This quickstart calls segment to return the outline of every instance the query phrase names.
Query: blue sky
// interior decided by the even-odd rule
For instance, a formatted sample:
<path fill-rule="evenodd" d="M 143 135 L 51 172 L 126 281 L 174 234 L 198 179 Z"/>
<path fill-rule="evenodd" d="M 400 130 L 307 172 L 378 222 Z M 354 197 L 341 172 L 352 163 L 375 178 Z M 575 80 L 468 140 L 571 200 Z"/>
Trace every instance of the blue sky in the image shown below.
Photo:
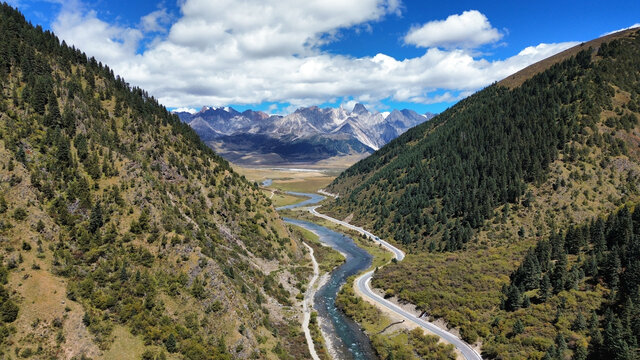
<path fill-rule="evenodd" d="M 394 108 L 410 108 L 420 112 L 440 112 L 471 93 L 525 66 L 580 42 L 640 23 L 640 1 L 538 1 L 534 2 L 470 1 L 443 2 L 395 0 L 308 0 L 248 0 L 243 2 L 228 0 L 109 1 L 13 0 L 8 3 L 18 7 L 31 22 L 53 30 L 61 38 L 106 63 L 133 84 L 143 87 L 170 108 L 193 108 L 230 105 L 239 110 L 250 108 L 277 113 L 289 112 L 300 106 L 314 105 L 351 107 L 356 101 L 382 112 Z"/>

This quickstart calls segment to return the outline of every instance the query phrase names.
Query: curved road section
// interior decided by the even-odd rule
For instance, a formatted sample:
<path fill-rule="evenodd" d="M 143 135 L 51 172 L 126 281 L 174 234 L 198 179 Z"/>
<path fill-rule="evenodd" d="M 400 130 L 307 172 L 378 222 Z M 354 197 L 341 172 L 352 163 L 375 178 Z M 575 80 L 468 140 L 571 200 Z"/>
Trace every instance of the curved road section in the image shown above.
<path fill-rule="evenodd" d="M 453 334 L 433 324 L 415 316 L 405 311 L 400 307 L 378 295 L 371 289 L 370 284 L 374 271 L 369 271 L 358 277 L 354 282 L 363 295 L 383 307 L 412 322 L 434 334 L 441 337 L 445 341 L 455 346 L 467 360 L 482 360 L 482 356 L 468 344 Z M 319 206 L 309 207 L 309 212 L 313 215 L 343 226 L 358 232 L 383 245 L 385 248 L 393 253 L 396 260 L 400 261 L 404 259 L 405 254 L 399 249 L 362 228 L 317 212 Z"/>

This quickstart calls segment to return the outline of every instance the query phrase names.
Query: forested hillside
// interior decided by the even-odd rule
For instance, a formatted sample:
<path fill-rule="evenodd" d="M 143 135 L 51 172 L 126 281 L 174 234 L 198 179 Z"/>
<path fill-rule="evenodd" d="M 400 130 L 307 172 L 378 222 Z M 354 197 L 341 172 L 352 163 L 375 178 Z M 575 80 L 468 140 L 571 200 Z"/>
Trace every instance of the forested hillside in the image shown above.
<path fill-rule="evenodd" d="M 267 198 L 199 140 L 196 134 L 142 89 L 132 87 L 103 64 L 58 40 L 54 34 L 28 24 L 20 13 L 5 4 L 0 7 L 0 286 L 0 357 L 150 359 L 270 358 L 295 359 L 309 357 L 300 326 L 294 295 L 299 294 L 311 270 L 302 264 L 304 255 L 299 243 L 281 222 Z"/>
<path fill-rule="evenodd" d="M 329 190 L 342 195 L 331 208 L 332 212 L 346 216 L 353 213 L 356 220 L 410 248 L 453 251 L 461 248 L 472 238 L 474 231 L 496 215 L 496 209 L 506 204 L 527 204 L 531 196 L 527 191 L 529 185 L 539 186 L 548 179 L 552 164 L 557 160 L 567 163 L 578 163 L 597 149 L 602 152 L 604 161 L 628 153 L 625 135 L 635 127 L 640 104 L 638 95 L 640 40 L 635 34 L 626 38 L 609 43 L 596 50 L 587 46 L 575 56 L 535 76 L 513 90 L 494 85 L 467 98 L 429 122 L 413 128 L 372 155 L 345 171 L 329 186 Z M 442 243 L 423 243 L 427 239 L 442 239 Z"/>
<path fill-rule="evenodd" d="M 463 339 L 481 346 L 485 358 L 508 359 L 561 359 L 608 358 L 614 352 L 627 360 L 637 357 L 638 296 L 635 283 L 635 234 L 629 230 L 633 209 L 640 200 L 640 124 L 640 32 L 636 29 L 616 35 L 614 40 L 583 43 L 564 60 L 549 66 L 538 66 L 544 71 L 518 75 L 518 86 L 507 88 L 496 83 L 455 105 L 426 124 L 418 126 L 344 172 L 328 189 L 341 197 L 322 209 L 342 218 L 353 215 L 351 220 L 404 247 L 409 253 L 404 261 L 381 268 L 373 277 L 373 285 L 383 289 L 387 295 L 414 303 L 431 318 L 442 318 L 449 326 L 459 329 Z M 605 243 L 591 231 L 604 235 Z"/>
<path fill-rule="evenodd" d="M 571 227 L 563 234 L 552 234 L 548 240 L 543 240 L 528 252 L 520 266 L 510 276 L 510 284 L 503 288 L 504 299 L 502 309 L 512 312 L 529 307 L 531 303 L 541 304 L 558 298 L 562 301 L 565 291 L 591 292 L 600 286 L 606 287 L 606 297 L 599 309 L 593 309 L 590 314 L 583 308 L 573 313 L 561 314 L 571 319 L 571 333 L 576 340 L 573 358 L 586 359 L 585 339 L 589 338 L 588 355 L 595 359 L 634 359 L 638 357 L 637 351 L 640 340 L 640 238 L 640 207 L 631 212 L 624 206 L 620 211 L 604 219 L 599 218 L 577 227 Z M 566 334 L 560 333 L 555 342 L 546 352 L 552 358 L 564 358 L 567 347 L 562 341 Z M 524 332 L 526 320 L 514 325 L 520 333 Z"/>

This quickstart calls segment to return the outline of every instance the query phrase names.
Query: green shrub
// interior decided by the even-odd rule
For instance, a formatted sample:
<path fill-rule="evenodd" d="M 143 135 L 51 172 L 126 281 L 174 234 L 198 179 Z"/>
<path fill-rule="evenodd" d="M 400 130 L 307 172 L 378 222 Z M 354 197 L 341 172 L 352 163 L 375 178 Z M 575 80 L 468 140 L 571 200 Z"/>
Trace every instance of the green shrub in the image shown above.
<path fill-rule="evenodd" d="M 19 310 L 18 306 L 12 301 L 11 300 L 7 300 L 1 305 L 0 306 L 0 316 L 4 322 L 10 323 L 16 320 Z"/>
<path fill-rule="evenodd" d="M 25 220 L 27 216 L 27 212 L 24 208 L 18 207 L 20 208 L 16 208 L 13 213 L 13 218 L 19 221 Z"/>

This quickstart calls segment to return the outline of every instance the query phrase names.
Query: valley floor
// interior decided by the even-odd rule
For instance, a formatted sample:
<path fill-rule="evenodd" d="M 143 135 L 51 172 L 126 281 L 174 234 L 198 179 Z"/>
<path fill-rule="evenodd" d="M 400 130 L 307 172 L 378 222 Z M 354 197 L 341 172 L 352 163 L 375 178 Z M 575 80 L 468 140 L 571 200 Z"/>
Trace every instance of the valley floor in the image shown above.
<path fill-rule="evenodd" d="M 373 254 L 375 258 L 374 264 L 368 271 L 349 281 L 341 291 L 337 302 L 343 302 L 338 306 L 360 324 L 366 331 L 374 344 L 377 352 L 385 358 L 389 355 L 406 353 L 414 356 L 408 358 L 423 358 L 439 354 L 451 358 L 457 357 L 467 359 L 482 359 L 477 351 L 451 333 L 435 324 L 430 323 L 406 311 L 398 305 L 376 294 L 369 285 L 373 270 L 388 263 L 393 256 L 396 260 L 401 260 L 405 257 L 403 252 L 363 229 L 316 212 L 316 207 L 311 207 L 306 215 L 300 211 L 288 211 L 287 216 L 302 218 L 316 222 L 342 232 L 346 231 L 363 247 Z M 434 332 L 444 337 L 457 347 L 454 355 L 453 346 L 435 336 Z M 418 348 L 426 343 L 430 344 L 431 348 Z M 349 302 L 357 303 L 359 308 L 354 309 Z"/>

